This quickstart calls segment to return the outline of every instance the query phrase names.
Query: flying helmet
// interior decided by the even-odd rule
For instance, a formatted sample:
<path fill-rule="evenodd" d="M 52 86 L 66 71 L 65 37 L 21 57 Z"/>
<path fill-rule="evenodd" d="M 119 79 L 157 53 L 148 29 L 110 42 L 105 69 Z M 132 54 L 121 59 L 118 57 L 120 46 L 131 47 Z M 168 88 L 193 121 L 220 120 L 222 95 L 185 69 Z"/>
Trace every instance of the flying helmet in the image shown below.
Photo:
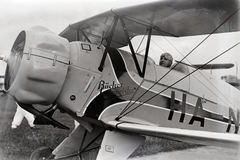
<path fill-rule="evenodd" d="M 168 60 L 168 63 L 166 67 L 170 67 L 172 64 L 173 58 L 171 54 L 166 52 L 167 53 L 163 53 L 160 57 L 160 61 L 164 60 Z"/>

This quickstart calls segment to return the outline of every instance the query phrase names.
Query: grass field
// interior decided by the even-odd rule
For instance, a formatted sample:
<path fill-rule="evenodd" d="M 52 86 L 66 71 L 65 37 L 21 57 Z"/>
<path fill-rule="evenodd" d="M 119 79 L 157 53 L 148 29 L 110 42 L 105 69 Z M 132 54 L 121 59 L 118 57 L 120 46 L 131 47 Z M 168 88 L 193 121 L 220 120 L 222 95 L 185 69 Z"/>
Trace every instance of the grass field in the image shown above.
<path fill-rule="evenodd" d="M 4 95 L 0 95 L 0 160 L 23 160 L 28 159 L 33 151 L 40 147 L 49 147 L 54 149 L 65 137 L 69 135 L 74 126 L 73 119 L 66 114 L 63 114 L 59 112 L 55 113 L 54 118 L 58 120 L 62 123 L 70 128 L 70 130 L 63 130 L 55 128 L 51 126 L 39 126 L 38 125 L 39 129 L 35 130 L 29 127 L 25 118 L 23 122 L 17 129 L 13 130 L 11 128 L 11 124 L 16 108 L 15 102 L 8 96 Z M 145 143 L 136 150 L 131 156 L 136 156 L 149 155 L 161 152 L 168 152 L 174 150 L 180 150 L 188 148 L 199 147 L 198 145 L 167 140 L 151 137 L 146 137 Z M 90 160 L 91 159 L 95 159 L 97 154 L 97 150 L 93 150 L 90 154 L 85 154 L 84 159 Z"/>

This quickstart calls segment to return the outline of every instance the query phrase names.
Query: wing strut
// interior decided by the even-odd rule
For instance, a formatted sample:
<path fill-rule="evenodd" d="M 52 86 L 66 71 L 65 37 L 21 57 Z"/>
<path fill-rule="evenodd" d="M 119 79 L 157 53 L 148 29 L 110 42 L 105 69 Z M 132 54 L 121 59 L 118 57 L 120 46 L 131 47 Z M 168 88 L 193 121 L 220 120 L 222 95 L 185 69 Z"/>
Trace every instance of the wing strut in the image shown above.
<path fill-rule="evenodd" d="M 142 75 L 141 71 L 137 58 L 132 44 L 128 33 L 127 30 L 126 26 L 122 17 L 121 16 L 120 20 L 125 34 L 127 41 L 129 45 L 129 47 L 131 51 L 133 59 L 135 63 L 135 65 L 137 69 L 139 75 Z"/>
<path fill-rule="evenodd" d="M 109 49 L 112 38 L 117 24 L 118 22 L 119 17 L 117 15 L 114 19 L 114 24 L 113 24 L 109 38 L 108 40 L 107 38 L 107 44 L 105 50 L 103 54 L 102 61 L 101 59 L 100 66 L 99 65 L 98 70 L 102 72 L 103 70 L 103 66 L 107 55 L 108 49 Z"/>
<path fill-rule="evenodd" d="M 148 37 L 145 53 L 144 63 L 143 66 L 142 77 L 144 77 L 146 68 L 146 65 L 148 57 L 149 50 L 151 38 L 152 28 L 149 28 L 148 31 Z"/>
<path fill-rule="evenodd" d="M 141 70 L 137 59 L 136 54 L 134 50 L 133 46 L 131 42 L 130 37 L 127 30 L 126 26 L 122 17 L 121 16 L 120 20 L 125 34 L 127 41 L 129 45 L 129 47 L 131 51 L 133 59 L 135 63 L 135 65 L 137 69 L 138 73 L 141 76 L 139 77 L 144 77 L 146 68 L 146 66 L 148 55 L 150 44 L 152 30 L 151 26 L 148 30 L 148 38 L 145 54 L 144 62 L 143 67 L 141 72 Z"/>
<path fill-rule="evenodd" d="M 146 46 L 144 61 L 143 63 L 142 70 L 141 69 L 137 59 L 136 54 L 134 50 L 133 46 L 131 42 L 130 35 L 129 37 L 128 31 L 124 22 L 123 17 L 116 16 L 114 19 L 114 22 L 112 26 L 110 34 L 107 40 L 107 44 L 104 52 L 103 55 L 102 59 L 98 68 L 98 70 L 102 72 L 104 63 L 106 58 L 106 56 L 110 46 L 114 33 L 115 30 L 119 19 L 120 19 L 121 24 L 123 28 L 124 33 L 126 37 L 127 42 L 129 45 L 136 68 L 140 77 L 144 77 L 145 74 L 147 61 L 150 44 L 152 31 L 152 27 L 150 27 L 147 29 L 148 33 L 148 38 Z"/>
<path fill-rule="evenodd" d="M 76 31 L 75 41 L 76 39 L 76 41 L 80 41 L 81 40 L 80 35 L 80 31 L 82 36 L 83 35 L 86 40 L 90 43 L 91 43 L 91 42 L 84 32 L 83 31 L 73 27 L 70 25 L 69 24 L 69 28 L 70 28 Z"/>
<path fill-rule="evenodd" d="M 86 39 L 90 44 L 91 42 L 84 32 L 81 30 L 80 30 L 82 34 Z M 79 30 L 77 30 L 77 36 L 78 34 L 77 40 L 80 41 L 79 32 Z"/>

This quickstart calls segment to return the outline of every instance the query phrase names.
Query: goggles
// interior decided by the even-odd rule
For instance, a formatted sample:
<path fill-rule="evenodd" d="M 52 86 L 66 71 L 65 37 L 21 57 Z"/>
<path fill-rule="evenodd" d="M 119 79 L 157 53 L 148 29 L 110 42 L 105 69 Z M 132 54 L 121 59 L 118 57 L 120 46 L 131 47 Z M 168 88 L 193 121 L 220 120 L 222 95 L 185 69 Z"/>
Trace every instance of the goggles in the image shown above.
<path fill-rule="evenodd" d="M 160 60 L 172 60 L 171 56 L 169 55 L 162 55 L 160 58 Z"/>

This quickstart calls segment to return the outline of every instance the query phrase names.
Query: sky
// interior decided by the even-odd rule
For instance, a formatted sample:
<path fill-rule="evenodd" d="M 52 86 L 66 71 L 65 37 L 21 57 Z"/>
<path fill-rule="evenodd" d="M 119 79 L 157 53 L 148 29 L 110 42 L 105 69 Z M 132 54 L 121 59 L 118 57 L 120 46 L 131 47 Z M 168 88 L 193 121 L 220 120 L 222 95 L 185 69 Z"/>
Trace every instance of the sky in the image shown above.
<path fill-rule="evenodd" d="M 43 26 L 55 33 L 58 34 L 65 29 L 68 25 L 82 20 L 93 16 L 103 12 L 111 10 L 113 8 L 118 8 L 144 3 L 150 2 L 151 0 L 94 0 L 36 0 L 32 1 L 26 0 L 1 0 L 0 3 L 0 53 L 2 55 L 8 55 L 15 40 L 18 34 L 23 30 L 29 29 L 33 27 L 38 25 Z M 4 63 L 0 61 L 0 75 L 2 75 L 4 71 Z"/>
<path fill-rule="evenodd" d="M 1 0 L 0 5 L 1 14 L 0 15 L 0 54 L 8 55 L 16 37 L 22 30 L 29 29 L 37 25 L 43 26 L 58 34 L 66 28 L 69 24 L 77 22 L 95 15 L 109 10 L 113 8 L 119 8 L 132 5 L 150 2 L 150 0 L 87 0 L 89 1 L 83 0 L 37 0 L 33 1 L 25 0 Z M 207 35 L 198 36 L 178 38 L 174 38 L 157 36 L 153 36 L 150 48 L 150 57 L 154 59 L 158 63 L 161 53 L 168 52 L 172 54 L 175 60 L 181 60 L 183 56 L 187 54 L 195 48 Z M 205 63 L 219 54 L 240 41 L 240 33 L 234 32 L 236 33 L 228 33 L 213 35 L 205 41 L 202 45 L 192 52 L 188 58 L 184 60 L 186 63 L 193 64 Z M 212 73 L 219 77 L 219 76 L 231 74 L 240 76 L 240 71 L 238 71 L 238 64 L 240 68 L 240 48 L 239 45 L 213 62 L 214 63 L 232 63 L 236 66 L 227 70 L 226 69 L 222 70 L 212 71 Z M 142 38 L 141 36 L 133 39 L 133 43 L 136 47 Z M 4 67 L 2 62 L 0 62 L 0 76 L 4 71 Z M 140 49 L 140 51 L 145 48 L 144 44 Z"/>

